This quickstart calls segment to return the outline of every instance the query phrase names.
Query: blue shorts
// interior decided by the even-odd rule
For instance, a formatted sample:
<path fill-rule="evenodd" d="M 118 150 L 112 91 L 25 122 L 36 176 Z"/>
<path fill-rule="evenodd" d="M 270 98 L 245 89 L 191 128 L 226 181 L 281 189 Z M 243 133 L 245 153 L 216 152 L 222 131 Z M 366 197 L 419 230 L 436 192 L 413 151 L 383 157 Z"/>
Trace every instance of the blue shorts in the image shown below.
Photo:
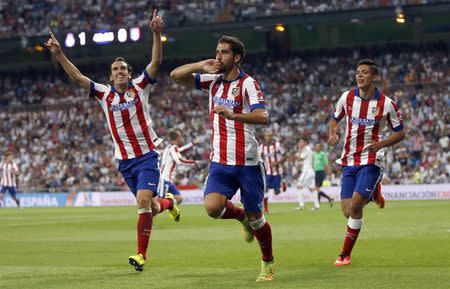
<path fill-rule="evenodd" d="M 180 191 L 179 191 L 173 183 L 168 181 L 164 181 L 160 180 L 161 183 L 161 181 L 164 183 L 163 187 L 159 189 L 158 194 L 159 197 L 165 197 L 166 193 L 171 193 L 174 195 L 181 195 Z"/>
<path fill-rule="evenodd" d="M 205 196 L 211 193 L 220 193 L 230 199 L 235 195 L 238 189 L 240 189 L 241 201 L 243 203 L 245 211 L 250 212 L 262 212 L 262 203 L 264 198 L 265 182 L 265 173 L 263 165 L 249 166 L 237 166 L 225 165 L 214 162 L 211 162 L 209 174 L 206 183 L 204 194 Z"/>
<path fill-rule="evenodd" d="M 358 192 L 360 195 L 370 199 L 375 188 L 377 184 L 381 181 L 383 173 L 381 167 L 374 165 L 365 165 L 361 166 L 347 166 L 343 167 L 342 183 L 341 190 L 341 199 L 345 199 L 352 198 L 354 192 Z"/>
<path fill-rule="evenodd" d="M 154 194 L 156 196 L 157 189 L 160 175 L 158 163 L 158 158 L 159 154 L 155 151 L 151 151 L 136 158 L 131 159 L 127 160 L 119 160 L 119 166 L 118 168 L 129 187 L 134 195 L 136 196 L 138 190 L 151 190 Z"/>
<path fill-rule="evenodd" d="M 267 175 L 266 177 L 267 189 L 274 189 L 279 191 L 281 186 L 281 175 Z"/>
<path fill-rule="evenodd" d="M 325 171 L 321 170 L 319 171 L 315 171 L 315 183 L 316 187 L 320 187 L 319 188 L 322 186 L 323 182 L 324 181 L 326 176 Z"/>
<path fill-rule="evenodd" d="M 11 196 L 14 197 L 16 196 L 16 191 L 15 187 L 2 186 L 0 193 L 5 194 L 7 190 Z"/>

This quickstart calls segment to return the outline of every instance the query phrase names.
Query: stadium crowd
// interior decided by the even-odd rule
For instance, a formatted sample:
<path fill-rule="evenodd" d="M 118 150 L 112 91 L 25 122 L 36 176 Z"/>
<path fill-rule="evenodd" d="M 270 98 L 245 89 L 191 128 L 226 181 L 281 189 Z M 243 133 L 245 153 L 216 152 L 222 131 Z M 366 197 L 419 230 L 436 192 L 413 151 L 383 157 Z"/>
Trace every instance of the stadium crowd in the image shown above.
<path fill-rule="evenodd" d="M 192 1 L 180 0 L 122 1 L 104 0 L 0 0 L 0 39 L 20 37 L 45 36 L 51 31 L 58 33 L 119 28 L 125 27 L 146 26 L 153 8 L 158 8 L 168 27 L 175 26 L 220 22 L 229 22 L 246 19 L 284 14 L 318 13 L 332 11 L 386 7 L 392 7 L 396 5 L 421 5 L 440 2 L 446 2 L 441 0 L 405 0 L 401 1 L 375 0 L 345 0 L 341 1 L 333 0 L 316 1 L 312 0 L 295 1 L 279 0 L 275 1 L 259 0 L 220 0 L 208 1 L 196 0 Z"/>
<path fill-rule="evenodd" d="M 118 190 L 127 188 L 117 170 L 113 154 L 112 142 L 103 113 L 95 100 L 88 97 L 88 92 L 75 86 L 62 74 L 27 73 L 24 77 L 3 76 L 0 83 L 0 155 L 7 151 L 13 151 L 21 171 L 19 190 L 24 191 L 46 191 Z M 450 117 L 448 110 L 450 103 L 450 83 L 448 47 L 438 49 L 382 50 L 371 53 L 382 68 L 382 79 L 379 88 L 398 102 L 409 135 L 406 140 L 388 151 L 384 173 L 386 182 L 406 184 L 411 183 L 450 183 L 450 155 L 449 151 Z M 289 154 L 287 180 L 293 182 L 298 172 L 295 157 L 299 137 L 305 136 L 313 142 L 326 142 L 329 116 L 340 93 L 354 86 L 354 65 L 363 54 L 356 50 L 337 56 L 327 56 L 322 53 L 293 55 L 289 59 L 275 60 L 268 56 L 249 56 L 242 68 L 259 81 L 267 101 L 271 119 L 270 128 L 276 132 L 276 136 L 285 146 Z M 173 63 L 166 63 L 150 95 L 151 113 L 157 134 L 167 138 L 167 131 L 174 128 L 182 129 L 186 143 L 201 135 L 204 140 L 187 153 L 187 157 L 201 161 L 199 166 L 179 169 L 178 184 L 201 184 L 207 171 L 210 147 L 210 136 L 207 97 L 203 92 L 187 89 L 171 81 L 168 74 Z M 106 75 L 99 76 L 98 71 L 87 71 L 87 67 L 79 67 L 86 75 L 99 82 L 107 83 Z M 328 151 L 330 163 L 334 161 L 341 152 L 341 146 Z M 329 179 L 336 184 L 339 180 L 339 166 L 333 166 L 333 172 Z M 260 127 L 260 142 L 265 127 Z"/>

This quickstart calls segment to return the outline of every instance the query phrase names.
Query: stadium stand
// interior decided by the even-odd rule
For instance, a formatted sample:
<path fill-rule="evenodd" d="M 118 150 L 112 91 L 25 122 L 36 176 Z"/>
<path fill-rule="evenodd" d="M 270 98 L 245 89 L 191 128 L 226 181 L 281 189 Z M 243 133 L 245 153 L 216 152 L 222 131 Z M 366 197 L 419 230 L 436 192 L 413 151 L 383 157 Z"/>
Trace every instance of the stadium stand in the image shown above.
<path fill-rule="evenodd" d="M 195 1 L 175 0 L 165 1 L 161 0 L 141 1 L 85 0 L 65 0 L 61 1 L 49 0 L 0 0 L 0 39 L 48 35 L 49 31 L 59 33 L 75 31 L 118 28 L 122 27 L 147 26 L 152 8 L 159 8 L 161 16 L 165 19 L 167 27 L 218 22 L 229 22 L 245 20 L 276 15 L 317 13 L 346 10 L 391 7 L 398 5 L 400 1 L 379 0 L 375 1 L 361 0 L 357 1 L 347 0 L 343 1 L 329 0 L 323 1 L 303 0 L 290 1 L 282 0 L 275 1 L 257 0 L 235 0 Z M 401 2 L 402 5 L 422 5 L 445 2 L 441 0 L 406 0 Z"/>

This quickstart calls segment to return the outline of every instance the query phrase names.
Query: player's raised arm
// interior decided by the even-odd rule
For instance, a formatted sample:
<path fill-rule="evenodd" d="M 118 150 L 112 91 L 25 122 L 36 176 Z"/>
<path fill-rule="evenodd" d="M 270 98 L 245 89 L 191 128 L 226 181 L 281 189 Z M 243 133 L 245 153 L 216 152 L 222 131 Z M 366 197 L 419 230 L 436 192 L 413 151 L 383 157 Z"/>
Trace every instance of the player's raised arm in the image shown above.
<path fill-rule="evenodd" d="M 56 38 L 52 32 L 50 32 L 50 37 L 45 44 L 45 45 L 61 65 L 70 78 L 74 82 L 78 85 L 88 89 L 90 88 L 90 79 L 83 75 L 74 64 L 69 61 L 62 51 L 59 43 Z"/>
<path fill-rule="evenodd" d="M 220 61 L 215 59 L 209 59 L 197 62 L 188 64 L 178 67 L 171 72 L 170 76 L 175 82 L 194 88 L 196 87 L 195 78 L 194 73 L 209 73 L 214 74 L 218 73 L 221 69 L 222 65 Z"/>
<path fill-rule="evenodd" d="M 152 79 L 155 79 L 160 65 L 162 61 L 162 51 L 161 34 L 164 24 L 163 20 L 157 13 L 157 8 L 153 12 L 151 21 L 150 22 L 150 27 L 152 31 L 153 35 L 152 54 L 151 62 L 147 65 L 146 70 L 149 75 Z"/>

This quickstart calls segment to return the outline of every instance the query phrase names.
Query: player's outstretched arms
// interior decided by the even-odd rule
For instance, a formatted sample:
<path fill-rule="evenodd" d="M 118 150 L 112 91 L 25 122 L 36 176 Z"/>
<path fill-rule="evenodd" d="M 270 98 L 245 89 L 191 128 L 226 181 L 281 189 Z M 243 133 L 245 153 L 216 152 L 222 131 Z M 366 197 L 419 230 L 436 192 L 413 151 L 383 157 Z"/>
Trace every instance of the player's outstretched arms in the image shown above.
<path fill-rule="evenodd" d="M 338 124 L 339 124 L 336 120 L 332 118 L 330 121 L 329 128 L 329 137 L 327 143 L 328 145 L 332 146 L 336 145 L 339 140 L 339 135 L 338 137 L 337 131 L 339 127 Z"/>
<path fill-rule="evenodd" d="M 162 61 L 162 51 L 161 34 L 164 24 L 163 19 L 157 13 L 157 8 L 153 12 L 151 21 L 150 22 L 150 27 L 153 33 L 152 56 L 151 62 L 147 65 L 146 70 L 149 75 L 152 79 L 155 79 Z"/>
<path fill-rule="evenodd" d="M 62 51 L 59 43 L 56 38 L 52 32 L 50 32 L 50 37 L 45 44 L 45 45 L 61 65 L 70 78 L 74 82 L 78 85 L 88 89 L 90 88 L 90 79 L 83 75 L 67 58 Z"/>
<path fill-rule="evenodd" d="M 238 121 L 243 123 L 254 124 L 262 124 L 267 125 L 269 122 L 269 118 L 267 110 L 262 108 L 257 108 L 252 111 L 253 112 L 247 113 L 234 113 L 231 111 L 225 106 L 217 106 L 214 108 L 214 112 L 226 118 L 226 119 Z"/>
<path fill-rule="evenodd" d="M 170 73 L 170 77 L 177 83 L 191 87 L 195 89 L 195 80 L 194 73 L 209 73 L 213 74 L 217 73 L 222 69 L 222 65 L 219 60 L 213 59 L 207 59 L 199 62 L 187 64 L 176 68 Z"/>

